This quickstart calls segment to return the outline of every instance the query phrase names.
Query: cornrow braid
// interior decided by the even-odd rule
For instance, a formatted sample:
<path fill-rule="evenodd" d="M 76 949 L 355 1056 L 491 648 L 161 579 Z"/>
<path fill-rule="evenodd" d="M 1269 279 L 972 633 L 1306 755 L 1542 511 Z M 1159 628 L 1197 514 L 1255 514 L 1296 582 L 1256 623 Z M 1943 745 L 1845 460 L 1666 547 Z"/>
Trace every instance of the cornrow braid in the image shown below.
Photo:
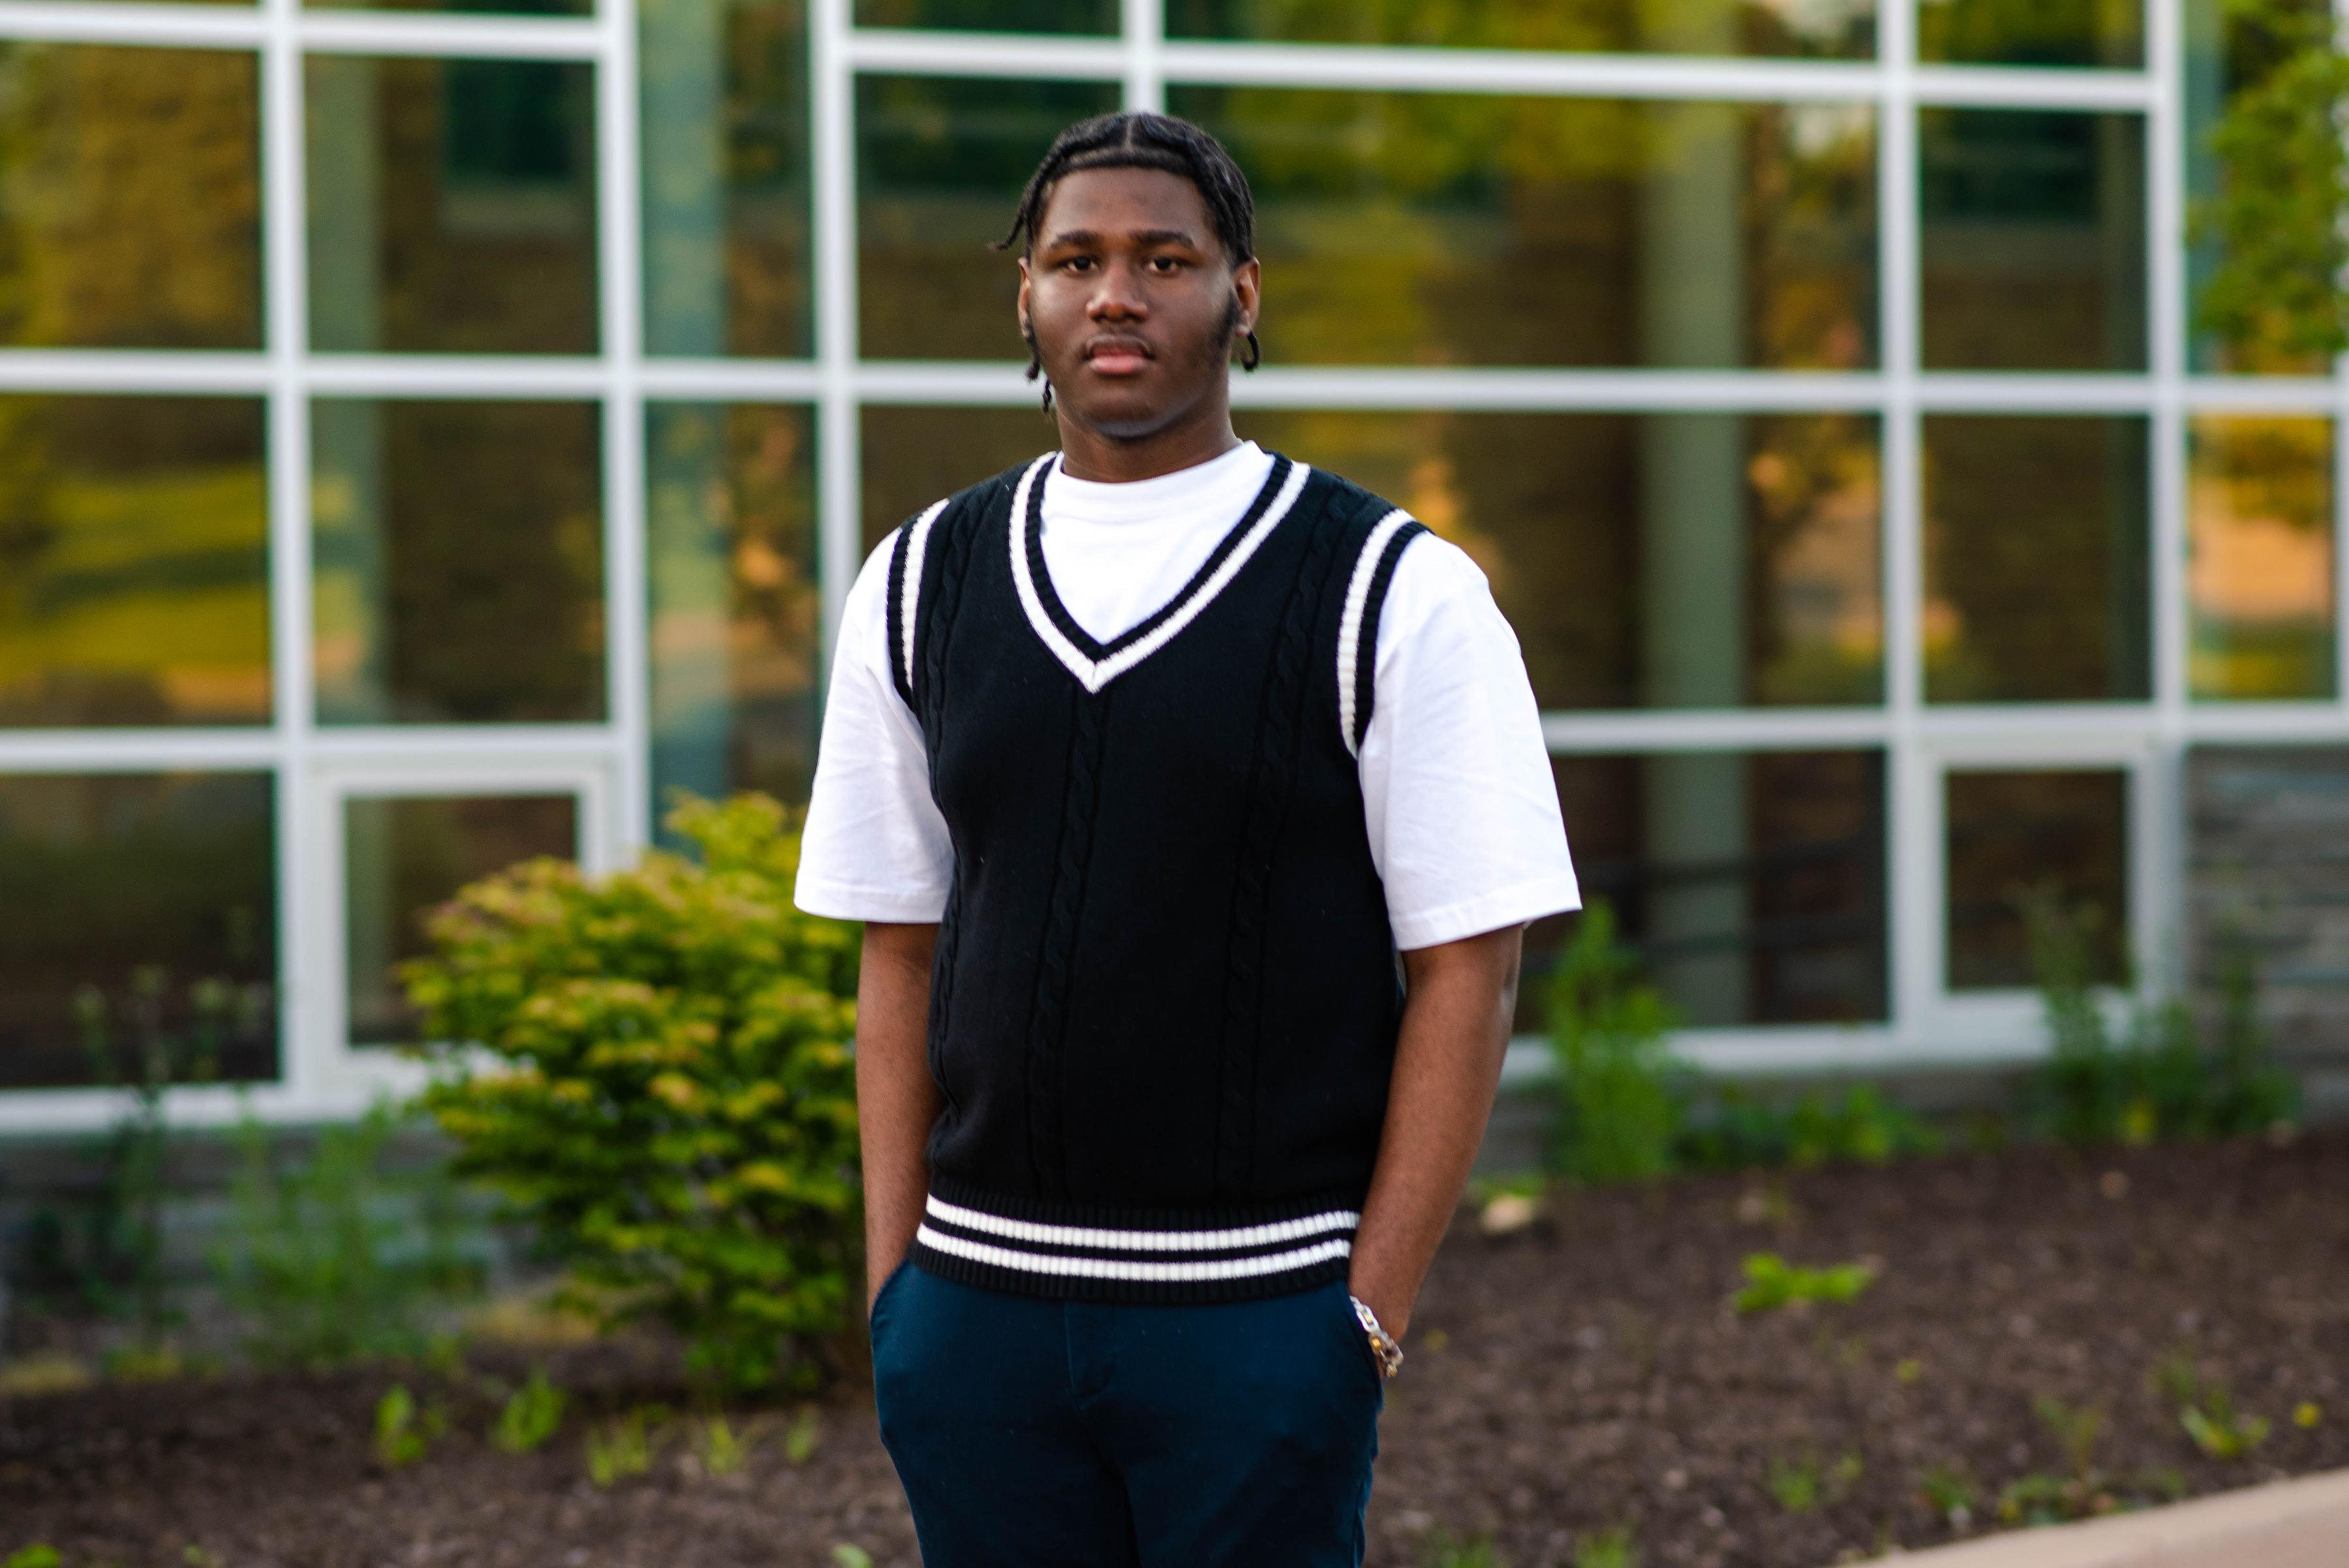
<path fill-rule="evenodd" d="M 1254 202 L 1247 179 L 1225 148 L 1207 130 L 1179 118 L 1145 110 L 1129 110 L 1092 118 L 1070 126 L 1058 136 L 1025 185 L 1007 235 L 993 247 L 1004 251 L 1019 245 L 1022 256 L 1031 254 L 1039 223 L 1055 183 L 1066 174 L 1086 170 L 1114 168 L 1154 168 L 1187 179 L 1201 192 L 1230 264 L 1236 266 L 1254 257 Z M 1252 371 L 1261 360 L 1261 347 L 1252 329 L 1247 333 L 1242 369 Z M 1041 374 L 1040 353 L 1030 334 L 1030 360 L 1025 375 L 1032 381 Z M 1048 412 L 1053 398 L 1048 382 L 1043 400 Z"/>

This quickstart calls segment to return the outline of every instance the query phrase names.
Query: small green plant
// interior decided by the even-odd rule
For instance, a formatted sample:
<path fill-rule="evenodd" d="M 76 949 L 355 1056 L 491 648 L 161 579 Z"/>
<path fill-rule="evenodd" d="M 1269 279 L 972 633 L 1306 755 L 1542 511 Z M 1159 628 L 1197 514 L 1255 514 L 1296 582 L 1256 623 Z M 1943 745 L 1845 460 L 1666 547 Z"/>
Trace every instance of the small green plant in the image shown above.
<path fill-rule="evenodd" d="M 2265 1417 L 2235 1410 L 2230 1391 L 2220 1383 L 2206 1387 L 2199 1404 L 2182 1407 L 2178 1417 L 2196 1448 L 2209 1459 L 2228 1462 L 2242 1459 L 2264 1443 L 2271 1433 L 2271 1423 Z"/>
<path fill-rule="evenodd" d="M 629 870 L 592 881 L 559 861 L 537 860 L 465 888 L 430 921 L 434 952 L 402 970 L 439 1073 L 423 1101 L 457 1147 L 457 1170 L 497 1188 L 566 1259 L 578 1286 L 568 1303 L 611 1324 L 649 1320 L 668 1325 L 687 1345 L 694 1374 L 714 1391 L 816 1382 L 827 1368 L 845 1367 L 862 1251 L 853 1056 L 855 928 L 800 914 L 789 895 L 799 853 L 781 805 L 758 795 L 719 805 L 691 801 L 669 815 L 670 828 L 699 847 L 701 862 L 657 851 Z"/>
<path fill-rule="evenodd" d="M 1769 1464 L 1765 1485 L 1771 1498 L 1783 1511 L 1793 1514 L 1813 1511 L 1825 1501 L 1839 1497 L 1859 1480 L 1865 1469 L 1859 1455 L 1848 1452 L 1829 1465 L 1808 1454 L 1796 1459 L 1774 1458 Z"/>
<path fill-rule="evenodd" d="M 1929 1469 L 1920 1480 L 1920 1492 L 1925 1502 L 1955 1531 L 1962 1532 L 1970 1526 L 1979 1503 L 1979 1490 L 1962 1463 L 1944 1462 Z"/>
<path fill-rule="evenodd" d="M 814 1453 L 820 1435 L 820 1418 L 815 1405 L 808 1404 L 801 1407 L 785 1433 L 784 1454 L 788 1462 L 794 1466 L 805 1463 Z"/>
<path fill-rule="evenodd" d="M 1940 1136 L 1916 1114 L 1889 1102 L 1870 1085 L 1851 1086 L 1839 1099 L 1816 1093 L 1798 1101 L 1788 1117 L 1788 1159 L 1797 1168 L 1850 1164 L 1879 1166 L 1902 1158 L 1939 1152 L 1942 1145 Z"/>
<path fill-rule="evenodd" d="M 64 1558 L 57 1549 L 47 1544 L 36 1542 L 16 1550 L 0 1564 L 0 1568 L 62 1568 Z"/>
<path fill-rule="evenodd" d="M 1574 1549 L 1573 1568 L 1640 1568 L 1641 1558 L 1634 1543 L 1633 1532 L 1629 1526 L 1619 1526 L 1593 1534 L 1577 1542 Z"/>
<path fill-rule="evenodd" d="M 1559 1099 L 1554 1153 L 1558 1168 L 1572 1179 L 1595 1184 L 1642 1181 L 1671 1174 L 1682 1118 L 1682 1101 L 1664 1041 L 1675 1020 L 1661 992 L 1636 980 L 1637 959 L 1617 940 L 1615 911 L 1601 898 L 1586 909 L 1549 981 L 1548 1012 Z"/>
<path fill-rule="evenodd" d="M 1775 1252 L 1755 1252 L 1744 1259 L 1743 1271 L 1748 1283 L 1733 1297 L 1734 1307 L 1743 1314 L 1778 1310 L 1797 1303 L 1849 1303 L 1874 1284 L 1878 1272 L 1873 1266 L 1858 1262 L 1819 1268 L 1791 1265 Z"/>
<path fill-rule="evenodd" d="M 835 1544 L 832 1550 L 831 1560 L 835 1568 L 873 1568 L 873 1560 L 869 1553 L 859 1546 L 845 1542 Z"/>
<path fill-rule="evenodd" d="M 2105 1427 L 2106 1414 L 2101 1407 L 2088 1407 L 2075 1408 L 2044 1395 L 2033 1400 L 2033 1414 L 2055 1439 L 2064 1456 L 2070 1476 L 2085 1488 L 2096 1478 L 2095 1457 Z"/>
<path fill-rule="evenodd" d="M 398 1469 L 425 1458 L 432 1442 L 446 1432 L 446 1413 L 439 1405 L 420 1408 L 405 1384 L 395 1384 L 380 1397 L 374 1413 L 374 1455 L 385 1469 Z"/>
<path fill-rule="evenodd" d="M 701 1424 L 697 1455 L 705 1473 L 713 1477 L 724 1477 L 739 1473 L 746 1465 L 752 1445 L 751 1433 L 747 1429 L 738 1432 L 723 1415 L 712 1415 Z"/>
<path fill-rule="evenodd" d="M 586 1460 L 591 1481 L 597 1489 L 607 1489 L 622 1480 L 642 1475 L 651 1467 L 654 1430 L 666 1419 L 667 1412 L 657 1407 L 638 1407 L 590 1430 L 586 1443 Z"/>
<path fill-rule="evenodd" d="M 533 1370 L 527 1381 L 505 1400 L 492 1433 L 492 1445 L 501 1451 L 513 1456 L 536 1452 L 555 1436 L 561 1425 L 566 1401 L 564 1392 L 550 1383 L 542 1370 Z"/>
<path fill-rule="evenodd" d="M 1431 1542 L 1425 1561 L 1428 1568 L 1508 1568 L 1508 1560 L 1486 1535 L 1479 1535 L 1464 1542 L 1441 1532 Z"/>
<path fill-rule="evenodd" d="M 211 1264 L 224 1296 L 252 1324 L 247 1349 L 263 1365 L 326 1367 L 362 1359 L 425 1355 L 434 1348 L 429 1314 L 478 1289 L 481 1270 L 462 1254 L 459 1194 L 437 1160 L 406 1172 L 388 1169 L 390 1147 L 412 1117 L 380 1103 L 356 1122 L 322 1127 L 306 1158 L 285 1165 L 274 1158 L 268 1133 L 249 1115 L 239 1127 L 240 1165 L 232 1185 L 232 1219 L 226 1241 L 213 1251 Z"/>

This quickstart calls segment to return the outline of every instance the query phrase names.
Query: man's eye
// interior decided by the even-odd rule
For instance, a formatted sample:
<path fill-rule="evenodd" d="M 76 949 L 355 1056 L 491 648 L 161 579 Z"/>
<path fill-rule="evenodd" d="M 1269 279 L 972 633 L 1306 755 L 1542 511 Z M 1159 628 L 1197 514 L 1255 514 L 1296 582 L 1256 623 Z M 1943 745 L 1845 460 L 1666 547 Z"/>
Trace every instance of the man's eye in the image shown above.
<path fill-rule="evenodd" d="M 1181 264 L 1178 258 L 1164 255 L 1152 258 L 1150 265 L 1154 269 L 1164 274 L 1171 274 L 1180 269 Z"/>

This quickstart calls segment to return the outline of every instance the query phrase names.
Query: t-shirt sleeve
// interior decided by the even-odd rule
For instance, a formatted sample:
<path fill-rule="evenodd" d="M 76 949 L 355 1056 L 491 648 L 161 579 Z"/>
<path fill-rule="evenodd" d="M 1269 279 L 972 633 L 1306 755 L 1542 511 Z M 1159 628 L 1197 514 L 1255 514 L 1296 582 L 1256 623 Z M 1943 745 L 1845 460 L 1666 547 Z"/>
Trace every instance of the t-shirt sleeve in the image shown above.
<path fill-rule="evenodd" d="M 894 534 L 869 556 L 847 596 L 832 670 L 793 898 L 804 912 L 843 919 L 919 923 L 941 919 L 951 881 L 952 852 L 947 828 L 930 790 L 926 756 L 917 720 L 896 691 L 886 659 L 885 596 Z"/>
<path fill-rule="evenodd" d="M 1400 557 L 1377 628 L 1373 706 L 1358 757 L 1371 848 L 1384 886 L 1395 942 L 1403 950 L 1438 945 L 1581 906 L 1538 710 L 1515 632 L 1495 603 L 1483 572 L 1458 547 L 1430 535 L 1413 539 Z"/>

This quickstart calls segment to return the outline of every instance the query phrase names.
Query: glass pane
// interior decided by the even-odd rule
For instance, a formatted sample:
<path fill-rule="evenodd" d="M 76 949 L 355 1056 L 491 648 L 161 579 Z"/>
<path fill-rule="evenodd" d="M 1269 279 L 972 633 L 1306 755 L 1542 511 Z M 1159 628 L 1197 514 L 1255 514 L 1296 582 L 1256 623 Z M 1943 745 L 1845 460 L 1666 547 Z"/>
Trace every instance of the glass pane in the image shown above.
<path fill-rule="evenodd" d="M 1883 765 L 1874 751 L 1560 757 L 1553 763 L 1587 905 L 1604 898 L 1617 912 L 1619 931 L 1689 1026 L 1856 1023 L 1887 1018 Z M 1528 933 L 1529 973 L 1546 972 L 1576 916 L 1538 921 Z M 1546 987 L 1538 979 L 1521 987 L 1520 1030 L 1545 1029 Z"/>
<path fill-rule="evenodd" d="M 2069 915 L 2084 914 L 2091 923 L 2091 973 L 2099 982 L 2120 983 L 2127 973 L 2128 831 L 2126 774 L 2116 769 L 2062 772 L 1951 772 L 1946 780 L 1948 986 L 1952 990 L 2028 986 L 2033 980 L 2029 934 L 2022 911 L 2024 898 L 2050 894 Z"/>
<path fill-rule="evenodd" d="M 1920 111 L 1921 354 L 1927 369 L 2134 370 L 2147 365 L 2145 124 L 2138 115 L 1932 108 Z"/>
<path fill-rule="evenodd" d="M 425 12 L 563 16 L 593 14 L 595 0 L 301 0 L 305 6 L 320 8 L 356 8 Z"/>
<path fill-rule="evenodd" d="M 1268 447 L 1336 472 L 1394 501 L 1475 557 L 1522 641 L 1537 697 L 1547 708 L 1671 708 L 1871 702 L 1881 701 L 1879 486 L 1876 421 L 1868 416 L 1605 415 L 1242 411 L 1239 431 Z"/>
<path fill-rule="evenodd" d="M 1874 363 L 1877 306 L 1874 117 L 1865 105 L 1736 105 L 1238 88 L 1179 88 L 1171 104 L 1225 140 L 1256 192 L 1266 299 L 1260 333 L 1268 362 L 1854 369 Z"/>
<path fill-rule="evenodd" d="M 1055 33 L 1115 34 L 1120 30 L 1120 0 L 855 0 L 854 21 L 860 26 Z"/>
<path fill-rule="evenodd" d="M 264 406 L 258 399 L 0 395 L 0 727 L 267 723 L 271 711 Z"/>
<path fill-rule="evenodd" d="M 646 337 L 647 350 L 660 355 L 801 357 L 810 351 L 807 23 L 800 0 L 643 0 L 640 26 Z"/>
<path fill-rule="evenodd" d="M 589 403 L 320 399 L 313 403 L 314 666 L 322 723 L 594 722 L 605 716 L 599 410 Z"/>
<path fill-rule="evenodd" d="M 258 56 L 250 52 L 0 42 L 0 344 L 16 347 L 256 349 L 262 342 Z"/>
<path fill-rule="evenodd" d="M 149 1046 L 162 1045 L 178 1078 L 268 1079 L 277 1073 L 273 990 L 277 970 L 272 783 L 268 774 L 0 775 L 0 1085 L 14 1088 L 130 1081 Z M 103 1019 L 89 1016 L 91 1001 L 103 1004 Z"/>
<path fill-rule="evenodd" d="M 1059 446 L 1056 423 L 1032 408 L 867 407 L 862 411 L 861 431 L 864 548 L 869 552 L 890 532 L 933 503 Z"/>
<path fill-rule="evenodd" d="M 1464 0 L 1433 5 L 1423 0 L 1165 0 L 1166 26 L 1174 36 L 1319 42 L 1591 51 L 1864 57 L 1875 52 L 1875 0 L 1569 0 L 1527 5 L 1522 0 Z"/>
<path fill-rule="evenodd" d="M 931 359 L 1026 359 L 1016 320 L 1017 265 L 1013 257 L 988 247 L 1003 237 L 1026 182 L 1056 136 L 1071 122 L 1119 107 L 1117 84 L 865 77 L 857 81 L 859 291 L 862 353 L 868 357 Z"/>
<path fill-rule="evenodd" d="M 2330 36 L 2333 26 L 2332 0 L 2269 0 L 2256 6 L 2220 0 L 2183 0 L 2186 180 L 2189 202 L 2199 206 L 2221 194 L 2225 173 L 2211 140 L 2229 107 L 2277 80 L 2279 69 L 2294 58 L 2302 37 Z M 2205 318 L 2209 287 L 2227 254 L 2222 242 L 2207 236 L 2189 247 L 2189 325 L 2194 369 L 2220 373 L 2324 374 L 2330 368 L 2323 356 L 2292 348 L 2282 313 L 2262 315 L 2265 298 L 2255 300 L 2244 317 L 2215 324 Z"/>
<path fill-rule="evenodd" d="M 575 798 L 568 794 L 533 796 L 352 798 L 345 802 L 347 1001 L 351 1044 L 387 1046 L 418 1040 L 419 1021 L 409 1005 L 393 967 L 429 951 L 425 923 L 430 914 L 468 883 L 522 861 L 541 857 L 575 860 L 579 815 Z"/>
<path fill-rule="evenodd" d="M 582 63 L 315 55 L 306 61 L 311 347 L 324 351 L 592 353 L 597 349 L 593 68 Z"/>
<path fill-rule="evenodd" d="M 2322 419 L 2201 416 L 2190 421 L 2189 533 L 2190 688 L 2201 698 L 2324 699 L 2335 693 L 2333 437 L 2332 422 Z"/>
<path fill-rule="evenodd" d="M 1928 698 L 1945 702 L 2135 700 L 2148 696 L 2148 434 L 2139 417 L 1933 416 L 1924 421 L 1926 533 L 1924 634 Z"/>
<path fill-rule="evenodd" d="M 671 790 L 682 787 L 712 798 L 738 789 L 761 789 L 790 803 L 804 802 L 813 760 L 818 715 L 817 664 L 821 599 L 816 575 L 812 410 L 792 406 L 654 405 L 647 409 L 650 619 L 652 773 L 657 812 L 665 812 Z"/>
<path fill-rule="evenodd" d="M 2143 0 L 1917 0 L 1917 48 L 1921 61 L 1968 64 L 2064 67 L 2141 67 L 2145 62 Z"/>

